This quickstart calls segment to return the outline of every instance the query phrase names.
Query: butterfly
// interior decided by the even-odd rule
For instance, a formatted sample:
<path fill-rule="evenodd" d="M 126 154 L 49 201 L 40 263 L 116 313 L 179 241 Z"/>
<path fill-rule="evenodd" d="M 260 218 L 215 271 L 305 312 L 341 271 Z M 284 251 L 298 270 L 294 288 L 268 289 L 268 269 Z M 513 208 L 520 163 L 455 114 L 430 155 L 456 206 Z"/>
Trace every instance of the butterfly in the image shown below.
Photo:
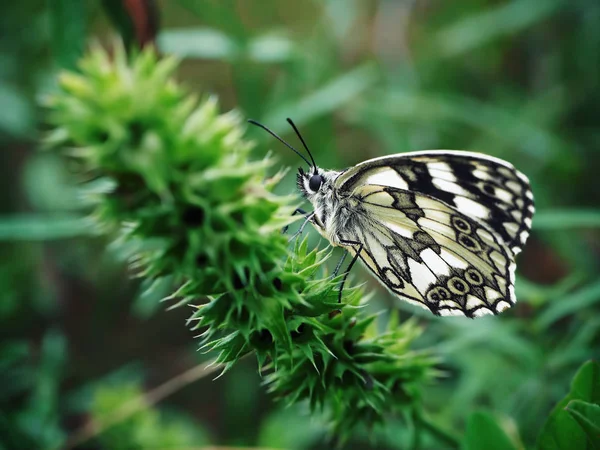
<path fill-rule="evenodd" d="M 368 160 L 342 171 L 325 170 L 317 166 L 311 153 L 294 123 L 288 119 L 310 157 L 311 161 L 263 125 L 252 120 L 248 122 L 263 128 L 303 158 L 309 166 L 308 172 L 299 167 L 297 178 L 298 189 L 315 209 L 305 217 L 331 245 L 343 247 L 354 256 L 346 272 L 346 276 L 358 257 L 388 290 L 401 299 L 424 308 L 439 316 L 465 316 L 473 318 L 502 312 L 515 304 L 515 258 L 528 238 L 535 209 L 532 192 L 527 177 L 503 160 L 475 152 L 443 150 L 423 151 L 386 156 Z"/>

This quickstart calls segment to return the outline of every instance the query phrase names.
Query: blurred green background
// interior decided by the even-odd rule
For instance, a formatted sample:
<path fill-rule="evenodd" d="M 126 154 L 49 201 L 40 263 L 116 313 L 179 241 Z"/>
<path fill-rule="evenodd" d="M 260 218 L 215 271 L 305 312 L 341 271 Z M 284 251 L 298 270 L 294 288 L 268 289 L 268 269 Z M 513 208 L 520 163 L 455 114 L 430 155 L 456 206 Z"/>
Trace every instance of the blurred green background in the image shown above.
<path fill-rule="evenodd" d="M 319 0 L 201 0 L 137 1 L 23 0 L 0 5 L 0 449 L 59 448 L 92 418 L 99 420 L 127 402 L 204 361 L 185 322 L 190 313 L 184 308 L 168 311 L 157 301 L 168 292 L 140 295 L 143 282 L 130 279 L 126 263 L 106 238 L 91 236 L 81 219 L 85 213 L 64 162 L 56 155 L 38 150 L 46 128 L 39 98 L 55 89 L 58 70 L 72 67 L 92 40 L 108 46 L 118 33 L 132 44 L 155 41 L 161 52 L 183 58 L 179 78 L 194 91 L 218 95 L 224 110 L 235 108 L 296 142 L 284 120 L 291 116 L 301 129 L 320 166 L 340 169 L 371 157 L 413 150 L 446 148 L 479 151 L 509 160 L 531 179 L 537 207 L 532 236 L 518 260 L 517 306 L 499 317 L 472 320 L 432 318 L 396 301 L 360 268 L 355 275 L 374 291 L 373 309 L 401 308 L 403 318 L 416 313 L 426 330 L 419 344 L 441 355 L 446 376 L 422 393 L 426 409 L 441 426 L 462 433 L 468 414 L 482 409 L 491 412 L 527 448 L 532 448 L 549 411 L 568 392 L 571 379 L 582 362 L 600 355 L 600 60 L 600 4 L 595 0 L 462 0 Z M 76 448 L 175 448 L 213 446 L 310 449 L 330 448 L 324 422 L 301 406 L 285 410 L 271 401 L 262 388 L 255 362 L 249 357 L 217 382 L 208 377 L 182 386 L 171 396 Z M 384 429 L 375 430 L 379 444 L 368 444 L 369 431 L 358 431 L 346 448 L 406 448 L 408 430 L 400 418 L 391 418 Z M 257 129 L 247 131 L 259 144 L 254 151 L 258 159 L 272 148 L 283 165 L 298 166 L 300 160 Z M 278 190 L 283 193 L 295 191 L 295 176 L 290 173 Z M 439 448 L 425 441 L 422 448 Z"/>

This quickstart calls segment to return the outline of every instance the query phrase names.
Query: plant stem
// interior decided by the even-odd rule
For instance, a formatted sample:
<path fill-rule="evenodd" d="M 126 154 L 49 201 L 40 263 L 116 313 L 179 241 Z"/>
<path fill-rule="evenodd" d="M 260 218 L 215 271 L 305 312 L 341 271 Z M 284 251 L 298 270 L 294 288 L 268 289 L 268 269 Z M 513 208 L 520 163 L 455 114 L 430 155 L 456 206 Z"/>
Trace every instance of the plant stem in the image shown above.
<path fill-rule="evenodd" d="M 62 449 L 66 450 L 72 449 L 95 437 L 114 425 L 127 419 L 136 413 L 150 407 L 188 385 L 209 375 L 221 369 L 223 365 L 214 363 L 214 361 L 198 365 L 168 380 L 142 396 L 132 399 L 119 408 L 109 419 L 100 423 L 91 420 L 72 434 Z"/>

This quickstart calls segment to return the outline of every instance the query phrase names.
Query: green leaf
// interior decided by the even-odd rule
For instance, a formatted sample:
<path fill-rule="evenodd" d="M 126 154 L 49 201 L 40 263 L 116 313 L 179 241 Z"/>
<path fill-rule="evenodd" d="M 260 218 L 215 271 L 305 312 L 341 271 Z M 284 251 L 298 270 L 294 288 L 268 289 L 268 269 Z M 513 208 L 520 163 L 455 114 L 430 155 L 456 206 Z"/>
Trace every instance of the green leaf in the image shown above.
<path fill-rule="evenodd" d="M 193 58 L 227 60 L 233 59 L 239 52 L 239 48 L 234 40 L 224 33 L 218 30 L 209 28 L 195 28 L 191 29 L 172 29 L 159 33 L 158 42 L 159 47 L 163 52 L 187 58 Z"/>
<path fill-rule="evenodd" d="M 568 395 L 556 405 L 543 427 L 537 442 L 537 450 L 547 450 L 594 449 L 588 443 L 585 433 L 578 423 L 565 408 L 572 400 L 579 400 L 591 403 L 596 405 L 600 404 L 600 364 L 594 361 L 588 361 L 583 365 L 575 376 L 571 385 L 571 389 Z"/>
<path fill-rule="evenodd" d="M 494 40 L 526 28 L 543 19 L 555 11 L 561 3 L 555 0 L 540 3 L 536 0 L 521 0 L 504 3 L 494 8 L 485 9 L 481 12 L 460 20 L 441 30 L 435 35 L 433 40 L 439 47 L 443 56 L 448 57 L 454 57 L 473 50 Z"/>
<path fill-rule="evenodd" d="M 539 315 L 535 324 L 541 328 L 546 328 L 556 321 L 570 314 L 573 314 L 600 301 L 600 280 L 586 286 L 571 294 L 565 294 L 565 300 L 551 303 L 549 308 Z"/>
<path fill-rule="evenodd" d="M 600 449 L 600 406 L 578 400 L 573 400 L 567 405 L 566 410 L 577 422 L 586 434 L 592 449 Z"/>
<path fill-rule="evenodd" d="M 510 145 L 517 145 L 530 137 L 536 146 L 527 147 L 527 152 L 531 158 L 542 162 L 558 155 L 567 144 L 547 127 L 526 116 L 516 117 L 511 109 L 503 105 L 492 105 L 472 97 L 447 93 L 442 91 L 436 93 L 416 90 L 406 87 L 399 89 L 395 88 L 384 92 L 374 93 L 370 99 L 359 106 L 359 117 L 369 116 L 378 120 L 387 120 L 391 117 L 396 120 L 418 123 L 424 122 L 454 124 L 472 127 Z"/>
<path fill-rule="evenodd" d="M 0 241 L 14 241 L 18 240 L 35 241 L 39 241 L 71 238 L 81 236 L 89 236 L 95 234 L 94 228 L 90 226 L 90 222 L 83 217 L 71 215 L 41 215 L 30 214 L 26 215 L 16 215 L 0 217 Z"/>
<path fill-rule="evenodd" d="M 556 210 L 537 211 L 535 217 L 533 225 L 534 230 L 562 230 L 570 228 L 600 228 L 600 210 L 586 210 L 574 209 L 572 210 L 558 209 Z"/>
<path fill-rule="evenodd" d="M 461 447 L 462 450 L 479 450 L 483 448 L 487 450 L 512 450 L 517 448 L 499 424 L 497 419 L 492 415 L 486 412 L 477 412 L 470 415 L 468 420 L 466 430 L 466 434 Z"/>
<path fill-rule="evenodd" d="M 86 9 L 87 2 L 79 0 L 51 0 L 49 3 L 52 28 L 52 39 L 54 58 L 60 67 L 65 68 L 74 68 L 77 61 L 83 52 L 86 39 L 87 18 Z"/>
<path fill-rule="evenodd" d="M 267 63 L 280 63 L 290 60 L 294 53 L 294 43 L 284 36 L 276 34 L 264 34 L 266 35 L 259 36 L 250 41 L 248 45 L 247 54 L 248 58 L 253 61 Z"/>
<path fill-rule="evenodd" d="M 186 58 L 225 60 L 231 61 L 242 58 L 261 63 L 280 63 L 290 60 L 294 53 L 294 44 L 287 37 L 272 33 L 261 35 L 251 40 L 244 46 L 230 36 L 217 29 L 204 27 L 205 28 L 172 29 L 161 32 L 158 39 L 159 48 L 164 52 Z"/>
<path fill-rule="evenodd" d="M 327 84 L 302 98 L 275 108 L 262 119 L 262 123 L 268 123 L 276 131 L 282 131 L 286 126 L 286 122 L 281 120 L 282 117 L 293 117 L 296 124 L 301 125 L 321 116 L 336 110 L 346 103 L 356 98 L 377 81 L 378 73 L 372 65 L 363 65 L 334 79 Z"/>

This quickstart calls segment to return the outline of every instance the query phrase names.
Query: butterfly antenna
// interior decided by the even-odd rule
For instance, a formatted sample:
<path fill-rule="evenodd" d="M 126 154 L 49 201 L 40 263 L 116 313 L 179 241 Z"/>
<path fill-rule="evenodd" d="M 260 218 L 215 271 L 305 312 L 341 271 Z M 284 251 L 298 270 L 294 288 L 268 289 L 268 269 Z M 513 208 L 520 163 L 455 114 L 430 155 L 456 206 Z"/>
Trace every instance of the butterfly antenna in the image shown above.
<path fill-rule="evenodd" d="M 316 173 L 317 167 L 317 166 L 313 157 L 298 129 L 291 119 L 287 117 L 287 122 L 292 126 L 297 135 L 301 141 L 304 147 L 308 153 L 312 161 L 313 166 Z"/>
<path fill-rule="evenodd" d="M 293 151 L 305 161 L 310 168 L 311 164 L 306 158 L 306 157 L 299 152 L 275 133 L 264 125 L 263 125 L 256 121 L 251 119 L 248 119 L 248 123 L 250 123 L 261 128 L 266 131 L 282 143 Z"/>

